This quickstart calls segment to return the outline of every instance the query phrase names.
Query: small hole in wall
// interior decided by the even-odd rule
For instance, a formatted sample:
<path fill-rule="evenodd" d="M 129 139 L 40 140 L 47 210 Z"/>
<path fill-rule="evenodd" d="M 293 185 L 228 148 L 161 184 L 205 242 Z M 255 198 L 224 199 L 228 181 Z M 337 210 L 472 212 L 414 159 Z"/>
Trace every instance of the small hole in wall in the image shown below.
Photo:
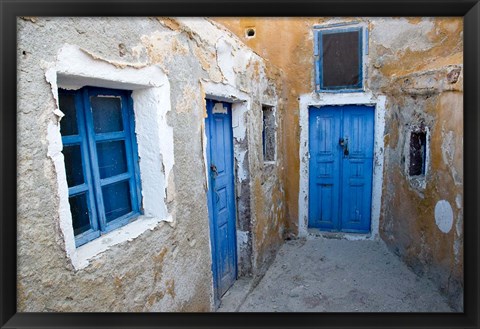
<path fill-rule="evenodd" d="M 426 131 L 417 131 L 415 132 L 411 132 L 410 139 L 410 151 L 409 174 L 411 176 L 416 176 L 425 175 L 426 157 L 427 152 L 426 147 Z"/>
<path fill-rule="evenodd" d="M 247 28 L 246 31 L 246 37 L 251 38 L 255 36 L 255 29 L 253 28 Z"/>
<path fill-rule="evenodd" d="M 27 55 L 26 51 L 22 51 L 22 55 L 25 56 Z"/>

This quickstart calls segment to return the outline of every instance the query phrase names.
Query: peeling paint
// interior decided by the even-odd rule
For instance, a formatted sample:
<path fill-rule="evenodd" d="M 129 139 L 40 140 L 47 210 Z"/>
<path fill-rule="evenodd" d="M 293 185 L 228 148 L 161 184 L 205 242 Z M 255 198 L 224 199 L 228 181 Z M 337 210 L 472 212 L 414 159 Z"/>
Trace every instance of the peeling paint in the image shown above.
<path fill-rule="evenodd" d="M 432 20 L 426 19 L 416 22 L 416 24 L 412 24 L 405 18 L 394 19 L 386 18 L 374 22 L 371 33 L 371 37 L 374 42 L 388 49 L 409 49 L 412 51 L 426 50 L 432 47 L 432 42 L 428 36 L 429 32 L 434 28 L 434 23 Z"/>
<path fill-rule="evenodd" d="M 48 151 L 47 155 L 52 159 L 58 176 L 57 181 L 59 193 L 68 195 L 68 187 L 66 177 L 65 167 L 63 154 L 61 153 L 63 146 L 61 138 L 59 125 L 50 122 L 48 126 L 47 140 L 48 142 Z M 72 231 L 71 234 L 64 234 L 66 256 L 72 259 L 72 263 L 76 266 L 77 262 L 75 251 L 75 243 L 73 237 L 73 231 L 71 222 L 70 207 L 67 198 L 60 198 L 59 213 L 61 214 L 65 214 L 65 216 L 60 216 L 60 228 L 62 232 L 67 232 Z"/>
<path fill-rule="evenodd" d="M 457 208 L 460 209 L 462 208 L 462 196 L 459 194 L 457 194 L 455 198 Z"/>

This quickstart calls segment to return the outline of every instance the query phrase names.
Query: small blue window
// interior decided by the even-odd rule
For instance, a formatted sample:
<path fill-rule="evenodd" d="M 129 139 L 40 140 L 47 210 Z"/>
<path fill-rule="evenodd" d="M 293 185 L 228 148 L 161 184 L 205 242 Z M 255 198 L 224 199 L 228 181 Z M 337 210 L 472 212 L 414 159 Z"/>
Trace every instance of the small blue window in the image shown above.
<path fill-rule="evenodd" d="M 358 91 L 363 89 L 363 30 L 360 26 L 347 28 L 327 29 L 323 30 L 319 29 L 314 31 L 315 45 L 316 92 L 337 92 Z"/>
<path fill-rule="evenodd" d="M 69 191 L 69 200 L 75 238 L 77 247 L 133 220 L 140 215 L 140 187 L 137 146 L 134 130 L 133 101 L 128 91 L 89 87 L 85 87 L 74 91 L 59 89 L 59 109 L 65 114 L 60 123 L 67 180 Z"/>

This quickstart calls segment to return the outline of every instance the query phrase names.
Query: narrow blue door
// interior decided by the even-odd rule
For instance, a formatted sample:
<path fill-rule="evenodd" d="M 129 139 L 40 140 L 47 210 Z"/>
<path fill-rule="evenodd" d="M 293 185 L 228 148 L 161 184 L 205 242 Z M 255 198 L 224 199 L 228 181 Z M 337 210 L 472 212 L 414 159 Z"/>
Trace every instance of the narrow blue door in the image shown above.
<path fill-rule="evenodd" d="M 209 175 L 208 203 L 210 224 L 210 236 L 212 251 L 212 269 L 214 281 L 215 298 L 217 302 L 220 298 L 231 286 L 237 278 L 235 211 L 234 186 L 233 159 L 233 143 L 231 117 L 231 104 L 207 99 L 207 116 L 205 125 L 207 138 L 207 160 Z"/>
<path fill-rule="evenodd" d="M 358 233 L 366 233 L 370 231 L 372 175 L 373 161 L 374 108 L 369 106 L 348 106 L 339 106 L 311 107 L 309 113 L 309 150 L 310 154 L 309 167 L 309 227 L 318 228 L 325 231 L 336 231 Z"/>

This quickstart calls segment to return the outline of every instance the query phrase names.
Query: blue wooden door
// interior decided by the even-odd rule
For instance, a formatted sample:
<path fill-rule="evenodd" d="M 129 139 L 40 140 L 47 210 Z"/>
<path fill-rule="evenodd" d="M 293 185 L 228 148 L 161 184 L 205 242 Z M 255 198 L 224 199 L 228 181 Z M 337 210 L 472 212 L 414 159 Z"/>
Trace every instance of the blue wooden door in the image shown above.
<path fill-rule="evenodd" d="M 229 289 L 236 279 L 237 275 L 235 202 L 234 189 L 233 156 L 233 143 L 231 117 L 231 104 L 207 100 L 206 134 L 207 138 L 207 160 L 209 175 L 208 203 L 210 223 L 210 236 L 212 251 L 212 269 L 214 281 L 215 298 L 217 302 L 224 293 Z"/>
<path fill-rule="evenodd" d="M 347 106 L 339 106 L 311 107 L 309 113 L 309 227 L 318 228 L 325 231 L 336 231 L 356 233 L 366 233 L 370 231 L 372 175 L 373 163 L 374 113 L 374 107 L 351 105 Z"/>

